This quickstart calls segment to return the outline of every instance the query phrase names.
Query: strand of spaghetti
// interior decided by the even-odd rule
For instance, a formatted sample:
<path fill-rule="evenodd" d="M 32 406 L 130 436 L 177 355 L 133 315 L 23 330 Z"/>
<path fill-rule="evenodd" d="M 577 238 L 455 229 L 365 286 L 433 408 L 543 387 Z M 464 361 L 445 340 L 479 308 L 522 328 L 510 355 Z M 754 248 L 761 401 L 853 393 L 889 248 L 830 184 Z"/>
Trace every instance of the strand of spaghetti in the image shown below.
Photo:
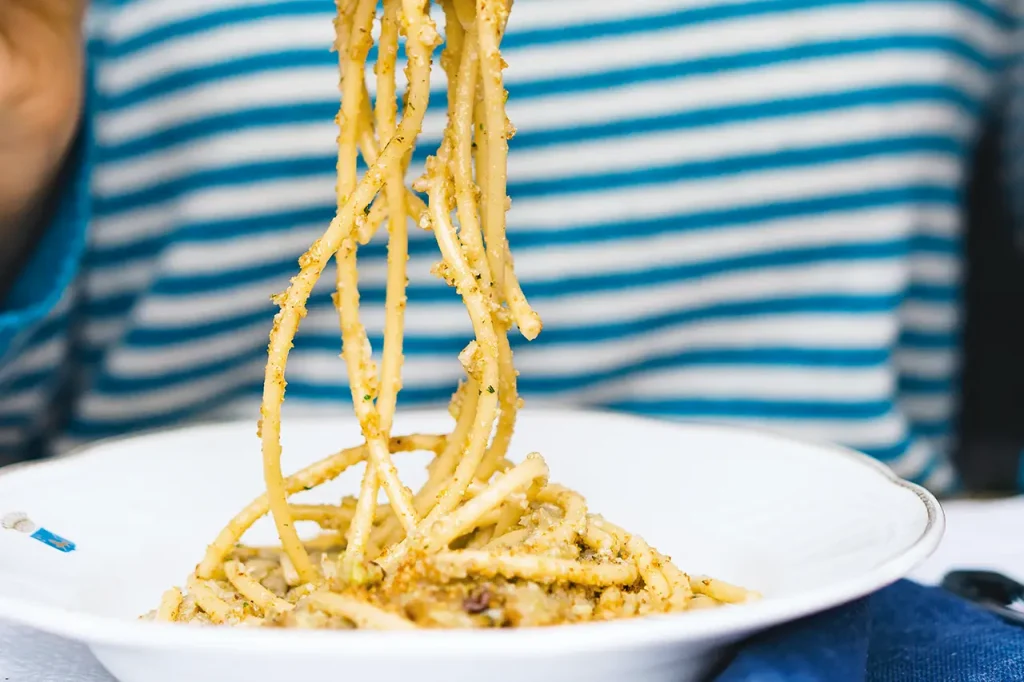
<path fill-rule="evenodd" d="M 450 150 L 449 129 L 437 157 L 428 159 L 427 168 L 429 205 L 434 233 L 446 264 L 469 312 L 481 358 L 481 387 L 493 388 L 497 381 L 497 337 L 488 303 L 467 261 L 458 237 L 449 217 L 450 207 L 448 180 L 446 169 Z M 479 402 L 469 444 L 449 483 L 438 495 L 437 502 L 429 514 L 420 521 L 416 532 L 421 537 L 441 518 L 457 506 L 464 496 L 484 456 L 497 412 L 497 397 L 494 391 L 484 389 L 479 392 Z M 405 539 L 389 548 L 377 563 L 389 574 L 403 560 L 417 535 L 408 531 Z"/>
<path fill-rule="evenodd" d="M 445 17 L 445 48 L 441 56 L 440 63 L 445 72 L 447 79 L 447 96 L 449 121 L 451 119 L 456 99 L 456 85 L 466 38 L 466 29 L 459 17 L 454 0 L 440 0 Z"/>
<path fill-rule="evenodd" d="M 519 399 L 516 390 L 516 375 L 501 304 L 486 255 L 480 223 L 477 189 L 473 182 L 472 167 L 473 111 L 479 80 L 479 49 L 476 37 L 476 26 L 470 23 L 468 32 L 465 39 L 454 92 L 454 104 L 450 107 L 449 118 L 451 131 L 452 157 L 450 166 L 455 186 L 456 207 L 460 225 L 459 236 L 470 267 L 476 274 L 481 290 L 488 300 L 493 324 L 497 331 L 498 385 L 487 385 L 486 390 L 498 393 L 499 405 L 497 428 L 476 475 L 479 480 L 488 480 L 506 455 L 516 420 Z M 462 13 L 471 21 L 473 8 L 471 3 L 461 2 Z"/>
<path fill-rule="evenodd" d="M 470 377 L 459 389 L 464 398 L 454 429 L 447 439 L 444 449 L 438 457 L 433 460 L 428 468 L 428 480 L 414 497 L 414 505 L 417 512 L 421 517 L 429 513 L 444 485 L 451 477 L 468 439 L 470 431 L 474 424 L 477 405 L 476 400 L 465 400 L 466 396 L 476 396 L 478 391 L 478 383 Z M 384 547 L 403 539 L 403 531 L 396 517 L 389 514 L 371 536 L 371 542 L 378 547 Z"/>
<path fill-rule="evenodd" d="M 454 103 L 449 110 L 452 150 L 451 172 L 454 180 L 456 206 L 460 227 L 459 234 L 468 262 L 478 276 L 481 289 L 489 301 L 494 325 L 501 328 L 497 336 L 499 371 L 498 387 L 491 386 L 489 390 L 498 390 L 499 410 L 498 427 L 476 476 L 485 481 L 494 473 L 497 463 L 505 457 L 514 427 L 518 403 L 515 368 L 512 363 L 512 355 L 503 321 L 503 313 L 490 266 L 487 259 L 478 215 L 477 190 L 473 182 L 472 172 L 473 108 L 477 93 L 479 66 L 479 49 L 476 38 L 476 27 L 472 25 L 466 36 L 454 90 Z"/>
<path fill-rule="evenodd" d="M 583 541 L 586 546 L 598 552 L 606 553 L 611 555 L 615 555 L 620 551 L 620 546 L 617 540 L 610 534 L 598 528 L 595 524 L 590 522 L 590 519 L 588 515 L 588 521 L 583 534 Z"/>
<path fill-rule="evenodd" d="M 483 549 L 490 551 L 502 549 L 509 549 L 524 542 L 533 531 L 530 529 L 522 528 L 499 535 L 496 530 L 492 539 Z"/>
<path fill-rule="evenodd" d="M 293 518 L 297 521 L 311 521 L 317 523 L 323 530 L 345 530 L 351 522 L 355 512 L 354 508 L 331 505 L 303 505 L 291 504 L 290 507 Z"/>
<path fill-rule="evenodd" d="M 352 232 L 356 214 L 364 210 L 381 187 L 386 170 L 395 164 L 402 164 L 412 140 L 418 135 L 429 97 L 430 53 L 438 39 L 433 23 L 416 0 L 403 0 L 403 23 L 408 27 L 406 48 L 409 58 L 410 87 L 406 110 L 395 136 L 381 152 L 376 164 L 370 167 L 325 232 L 299 260 L 300 270 L 285 291 L 274 299 L 279 306 L 271 332 L 262 395 L 258 433 L 262 443 L 264 476 L 270 508 L 283 547 L 304 579 L 314 580 L 316 573 L 292 523 L 286 502 L 280 460 L 281 455 L 280 418 L 286 383 L 284 374 L 293 339 L 306 312 L 305 303 L 330 258 L 335 255 Z M 370 448 L 370 454 L 398 500 L 401 486 L 392 463 L 388 472 L 389 452 Z M 387 473 L 394 475 L 389 481 Z"/>
<path fill-rule="evenodd" d="M 240 618 L 240 614 L 230 605 L 218 596 L 206 581 L 200 580 L 193 576 L 189 578 L 187 586 L 190 595 L 202 611 L 206 613 L 213 623 L 223 623 Z"/>
<path fill-rule="evenodd" d="M 598 516 L 593 516 L 590 522 L 616 539 L 637 564 L 641 575 L 647 588 L 658 597 L 665 600 L 669 599 L 671 595 L 671 589 L 667 580 L 660 568 L 660 562 L 651 547 L 640 537 L 629 533 L 620 527 Z"/>
<path fill-rule="evenodd" d="M 269 493 L 264 493 L 256 498 L 232 518 L 208 548 L 203 559 L 196 568 L 196 576 L 201 579 L 211 579 L 217 576 L 224 559 L 248 529 L 271 509 Z M 336 478 L 353 465 L 364 460 L 366 455 L 365 446 L 361 445 L 341 451 L 310 465 L 282 481 L 283 493 L 287 496 L 315 487 Z M 439 452 L 446 442 L 446 437 L 439 435 L 417 435 L 393 437 L 389 446 L 392 452 L 430 451 Z"/>
<path fill-rule="evenodd" d="M 548 467 L 539 455 L 532 453 L 521 463 L 489 485 L 479 494 L 437 522 L 427 530 L 421 542 L 423 550 L 429 552 L 445 549 L 455 539 L 469 532 L 479 524 L 479 520 L 487 513 L 497 509 L 511 494 L 526 488 L 536 480 L 545 478 L 548 474 Z"/>
<path fill-rule="evenodd" d="M 366 330 L 360 319 L 356 248 L 338 253 L 335 302 L 339 315 L 342 340 L 342 355 L 346 364 L 354 409 L 370 452 L 381 449 L 388 434 L 375 403 L 377 372 L 372 360 Z M 353 19 L 352 41 L 347 50 L 339 50 L 339 67 L 342 74 L 342 108 L 340 116 L 341 132 L 338 139 L 338 162 L 337 199 L 340 206 L 356 184 L 357 143 L 361 102 L 365 90 L 364 66 L 372 41 L 370 32 L 376 1 L 360 0 Z M 364 471 L 355 515 L 348 529 L 346 549 L 341 559 L 340 570 L 344 580 L 362 583 L 366 578 L 364 563 L 366 546 L 376 510 L 380 479 L 376 458 L 370 458 Z M 398 489 L 397 496 L 389 490 L 389 499 L 394 497 L 393 505 L 404 523 L 403 514 L 412 510 L 405 506 L 402 493 Z M 385 173 L 385 186 L 392 182 L 395 171 L 402 172 L 400 164 Z M 400 482 L 392 488 L 404 489 Z M 415 523 L 415 515 L 407 523 Z M 385 326 L 392 326 L 389 319 Z"/>
<path fill-rule="evenodd" d="M 704 577 L 689 577 L 689 583 L 692 591 L 698 595 L 704 595 L 716 601 L 726 603 L 743 603 L 757 596 L 756 593 L 720 580 Z"/>
<path fill-rule="evenodd" d="M 374 135 L 375 127 L 369 101 L 369 95 L 364 85 L 361 97 L 362 103 L 360 113 L 360 134 L 359 149 L 368 167 L 375 164 L 379 153 L 377 141 Z M 367 243 L 387 215 L 387 201 L 379 203 L 375 201 L 371 207 L 364 228 L 360 231 L 359 242 L 363 244 Z M 428 215 L 426 204 L 417 195 L 405 187 L 406 207 L 407 213 L 413 217 L 418 226 L 423 227 L 422 222 L 423 217 Z M 404 179 L 407 169 L 403 163 L 402 175 Z"/>
<path fill-rule="evenodd" d="M 563 518 L 559 520 L 551 527 L 535 534 L 525 543 L 532 549 L 542 552 L 561 547 L 576 545 L 577 538 L 585 532 L 587 523 L 587 506 L 583 497 L 571 489 L 558 485 L 548 485 L 540 492 L 537 501 L 543 504 L 550 504 L 560 507 L 563 511 Z"/>
<path fill-rule="evenodd" d="M 478 0 L 476 7 L 476 28 L 482 66 L 481 71 L 484 108 L 484 132 L 487 142 L 486 172 L 488 180 L 487 187 L 487 197 L 484 203 L 484 231 L 487 243 L 487 255 L 498 292 L 504 292 L 505 260 L 508 247 L 505 235 L 507 143 L 506 130 L 507 122 L 504 110 L 505 93 L 502 76 L 503 61 L 499 49 L 500 34 L 506 20 L 507 10 L 504 0 Z"/>
<path fill-rule="evenodd" d="M 523 579 L 543 584 L 570 583 L 594 587 L 614 585 L 630 585 L 636 581 L 638 574 L 636 565 L 618 560 L 600 563 L 513 553 L 496 553 L 479 550 L 457 550 L 437 553 L 431 557 L 431 563 L 440 571 L 452 579 L 459 579 L 472 575 L 488 578 L 500 576 L 511 579 Z"/>
<path fill-rule="evenodd" d="M 671 589 L 671 595 L 669 600 L 673 607 L 680 610 L 685 610 L 690 600 L 693 596 L 693 592 L 690 586 L 689 577 L 673 564 L 669 558 L 662 555 L 658 555 L 661 562 L 662 571 Z"/>
<path fill-rule="evenodd" d="M 265 614 L 273 612 L 282 612 L 291 610 L 294 606 L 286 601 L 279 598 L 250 576 L 239 561 L 231 561 L 224 564 L 225 573 L 228 580 L 239 593 L 256 606 Z"/>
<path fill-rule="evenodd" d="M 178 617 L 183 598 L 182 592 L 177 587 L 166 590 L 162 595 L 156 614 L 155 620 L 163 622 L 174 622 Z"/>
<path fill-rule="evenodd" d="M 515 132 L 505 113 L 505 100 L 507 96 L 503 83 L 502 71 L 504 63 L 500 53 L 500 43 L 509 15 L 507 0 L 477 0 L 475 19 L 482 63 L 481 73 L 482 91 L 475 119 L 478 151 L 477 166 L 478 181 L 482 190 L 481 204 L 485 215 L 484 223 L 487 240 L 487 254 L 494 272 L 496 287 L 506 302 L 521 333 L 529 340 L 536 339 L 542 328 L 541 319 L 529 305 L 515 274 L 505 230 L 506 213 L 508 208 L 507 185 L 507 166 L 508 140 Z"/>
<path fill-rule="evenodd" d="M 403 629 L 416 629 L 415 623 L 399 615 L 386 611 L 368 603 L 346 595 L 332 592 L 318 592 L 307 597 L 311 605 L 330 614 L 346 618 L 351 621 L 359 628 L 386 630 Z"/>
<path fill-rule="evenodd" d="M 407 217 L 403 168 L 393 168 L 387 173 L 384 190 L 388 212 L 389 233 L 385 308 L 386 312 L 381 373 L 380 392 L 376 404 L 380 417 L 380 428 L 386 434 L 390 434 L 398 396 L 401 386 L 402 346 L 406 300 L 406 266 L 408 255 Z M 392 0 L 385 3 L 380 32 L 378 54 L 375 68 L 377 79 L 377 96 L 375 110 L 376 128 L 381 139 L 390 141 L 397 128 L 396 78 L 395 69 L 397 59 L 399 35 L 397 3 Z"/>
<path fill-rule="evenodd" d="M 514 497 L 506 501 L 502 508 L 495 530 L 495 536 L 499 537 L 504 535 L 517 526 L 522 518 L 528 506 L 528 499 L 524 496 L 518 499 Z"/>

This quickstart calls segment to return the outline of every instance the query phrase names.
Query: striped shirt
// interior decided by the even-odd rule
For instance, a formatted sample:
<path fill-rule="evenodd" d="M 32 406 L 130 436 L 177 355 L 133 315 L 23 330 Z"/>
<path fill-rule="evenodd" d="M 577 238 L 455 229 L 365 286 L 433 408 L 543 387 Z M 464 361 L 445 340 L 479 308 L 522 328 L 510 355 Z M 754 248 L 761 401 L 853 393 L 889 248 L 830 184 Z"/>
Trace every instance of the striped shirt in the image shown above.
<path fill-rule="evenodd" d="M 537 342 L 513 341 L 527 403 L 575 404 L 669 418 L 764 425 L 793 434 L 845 443 L 883 460 L 904 476 L 943 490 L 955 481 L 949 462 L 957 387 L 962 198 L 969 158 L 984 116 L 999 104 L 1018 7 L 1008 0 L 518 0 L 505 38 L 509 114 L 519 131 L 511 143 L 509 232 L 520 278 L 546 326 Z M 199 419 L 256 418 L 274 293 L 285 288 L 300 253 L 322 232 L 333 214 L 337 81 L 329 0 L 112 0 L 96 3 L 90 25 L 90 89 L 84 128 L 58 214 L 0 312 L 0 461 L 44 455 L 94 438 Z M 472 334 L 466 313 L 455 292 L 428 273 L 439 255 L 429 233 L 412 234 L 403 406 L 441 404 L 462 373 L 455 356 Z M 328 275 L 315 291 L 291 356 L 286 413 L 344 414 L 350 402 Z M 377 240 L 360 252 L 364 315 L 375 350 L 380 348 L 385 274 L 385 245 Z M 414 167 L 437 145 L 444 118 L 444 74 L 436 67 L 432 103 Z"/>

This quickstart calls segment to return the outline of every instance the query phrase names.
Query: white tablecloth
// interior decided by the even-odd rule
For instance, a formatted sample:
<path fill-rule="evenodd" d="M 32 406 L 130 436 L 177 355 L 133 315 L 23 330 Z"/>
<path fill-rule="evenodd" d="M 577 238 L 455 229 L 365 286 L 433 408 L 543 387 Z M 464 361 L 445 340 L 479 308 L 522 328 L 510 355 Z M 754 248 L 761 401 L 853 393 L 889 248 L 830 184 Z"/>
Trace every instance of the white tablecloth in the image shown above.
<path fill-rule="evenodd" d="M 946 504 L 947 534 L 937 553 L 911 576 L 921 582 L 936 583 L 949 568 L 984 568 L 997 570 L 1024 581 L 1024 543 L 1019 530 L 1024 527 L 1024 497 L 1009 500 L 979 502 L 973 501 L 959 501 Z M 115 682 L 104 671 L 84 646 L 0 622 L 0 682 Z"/>

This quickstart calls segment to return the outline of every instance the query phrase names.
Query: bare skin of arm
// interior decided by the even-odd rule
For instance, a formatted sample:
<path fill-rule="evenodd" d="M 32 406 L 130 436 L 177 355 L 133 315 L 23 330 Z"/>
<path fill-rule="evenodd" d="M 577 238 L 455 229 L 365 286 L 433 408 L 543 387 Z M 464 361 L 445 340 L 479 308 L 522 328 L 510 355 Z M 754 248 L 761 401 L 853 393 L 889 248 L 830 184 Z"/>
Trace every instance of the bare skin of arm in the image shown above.
<path fill-rule="evenodd" d="M 83 58 L 82 22 L 87 0 L 0 0 L 0 299 L 4 295 L 43 227 L 49 196 L 76 131 L 81 111 L 83 84 Z"/>

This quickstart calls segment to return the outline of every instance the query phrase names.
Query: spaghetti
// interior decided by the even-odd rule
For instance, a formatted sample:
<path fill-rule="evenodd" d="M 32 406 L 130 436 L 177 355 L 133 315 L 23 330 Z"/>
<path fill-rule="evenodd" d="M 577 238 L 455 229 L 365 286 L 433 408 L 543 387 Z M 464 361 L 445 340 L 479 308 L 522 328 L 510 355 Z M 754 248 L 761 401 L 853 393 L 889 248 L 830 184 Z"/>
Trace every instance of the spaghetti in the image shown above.
<path fill-rule="evenodd" d="M 542 324 L 519 287 L 505 233 L 507 150 L 514 130 L 506 116 L 500 45 L 510 7 L 510 0 L 443 0 L 446 42 L 440 61 L 448 76 L 448 120 L 443 140 L 414 189 L 426 194 L 426 203 L 403 182 L 428 104 L 432 54 L 441 41 L 425 0 L 360 0 L 337 0 L 336 41 L 341 79 L 337 172 L 337 214 L 324 233 L 299 260 L 300 270 L 276 301 L 279 306 L 270 336 L 260 421 L 266 492 L 243 509 L 215 539 L 187 583 L 187 592 L 169 589 L 149 617 L 163 621 L 335 628 L 473 627 L 547 625 L 681 611 L 749 600 L 754 593 L 708 578 L 690 578 L 640 538 L 589 512 L 582 495 L 548 481 L 548 467 L 537 453 L 516 464 L 505 458 L 520 404 L 508 334 L 513 325 L 528 339 L 536 338 Z M 442 257 L 434 271 L 458 291 L 470 314 L 475 337 L 458 357 L 467 373 L 449 407 L 456 424 L 449 435 L 390 435 L 401 381 L 409 217 L 434 234 Z M 335 301 L 353 402 L 364 441 L 286 477 L 282 474 L 280 429 L 287 357 L 312 289 L 333 257 L 336 267 Z M 380 371 L 374 366 L 366 330 L 360 319 L 357 253 L 386 222 L 389 235 L 385 327 Z M 326 483 L 357 464 L 364 464 L 359 494 L 336 505 L 290 504 L 290 495 Z M 414 495 L 400 480 L 392 455 L 412 451 L 433 452 L 427 483 Z M 254 548 L 239 543 L 247 529 L 270 512 L 281 540 L 278 548 Z M 380 24 L 376 66 L 376 101 L 371 103 L 364 73 L 376 19 Z M 396 66 L 402 37 L 407 61 L 404 111 L 398 116 Z M 323 532 L 313 540 L 301 540 L 294 522 L 315 521 Z M 356 170 L 360 153 L 369 169 L 360 179 Z M 389 503 L 377 504 L 381 488 Z"/>

